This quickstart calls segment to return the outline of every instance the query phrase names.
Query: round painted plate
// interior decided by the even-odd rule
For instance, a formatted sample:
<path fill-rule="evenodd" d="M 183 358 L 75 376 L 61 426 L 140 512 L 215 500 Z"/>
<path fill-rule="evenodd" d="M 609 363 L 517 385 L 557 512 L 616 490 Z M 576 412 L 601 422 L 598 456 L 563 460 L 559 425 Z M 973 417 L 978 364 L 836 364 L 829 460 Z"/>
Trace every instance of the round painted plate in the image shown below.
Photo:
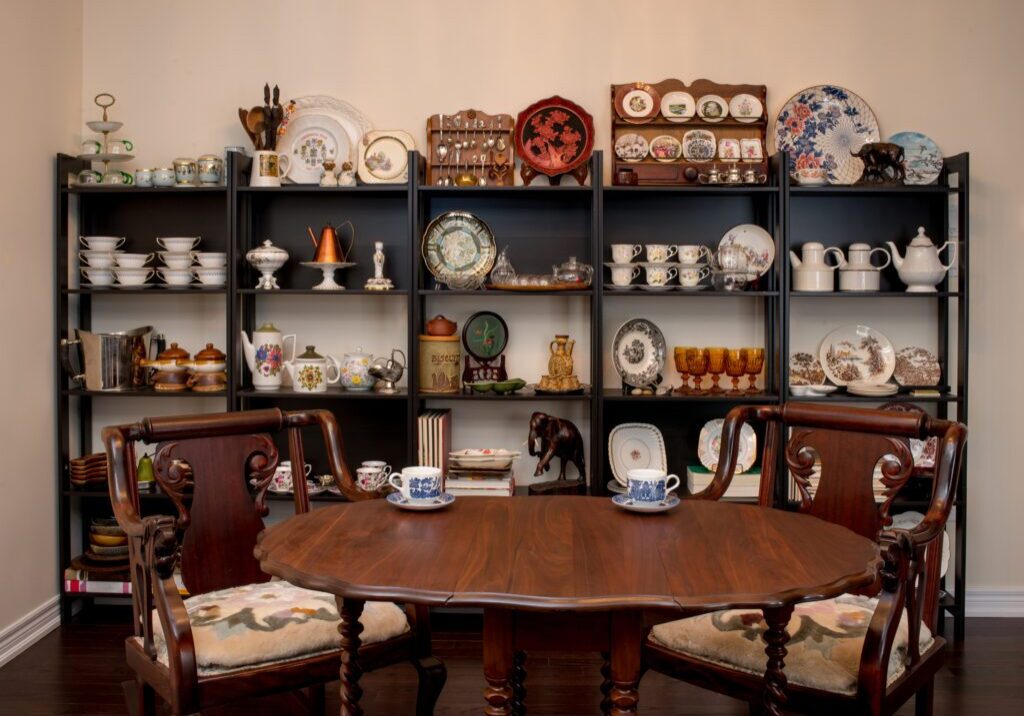
<path fill-rule="evenodd" d="M 651 140 L 650 145 L 650 153 L 653 158 L 660 162 L 673 162 L 678 160 L 682 155 L 682 146 L 678 139 L 669 135 L 660 135 Z"/>
<path fill-rule="evenodd" d="M 462 339 L 467 352 L 471 356 L 479 361 L 485 361 L 492 360 L 500 355 L 506 347 L 508 342 L 508 329 L 507 325 L 502 317 L 490 311 L 481 311 L 472 315 L 466 322 L 463 329 Z M 473 462 L 473 458 L 466 456 L 457 459 L 467 463 Z M 477 463 L 484 461 L 493 461 L 495 457 L 489 457 L 482 460 L 478 459 Z"/>
<path fill-rule="evenodd" d="M 819 349 L 819 358 L 822 368 L 829 380 L 840 386 L 846 386 L 853 381 L 877 385 L 881 385 L 889 381 L 893 374 L 896 362 L 895 352 L 891 343 L 885 335 L 867 326 L 861 325 L 851 325 L 839 328 L 833 331 L 824 338 Z"/>
<path fill-rule="evenodd" d="M 799 352 L 791 355 L 789 365 L 789 381 L 791 385 L 820 385 L 824 383 L 825 375 L 818 358 L 807 352 Z"/>
<path fill-rule="evenodd" d="M 624 494 L 618 494 L 611 497 L 612 502 L 617 506 L 628 511 L 640 513 L 658 513 L 667 511 L 677 506 L 680 502 L 680 498 L 673 494 L 668 495 L 664 501 L 645 503 L 633 500 Z"/>
<path fill-rule="evenodd" d="M 740 94 L 733 97 L 729 104 L 729 112 L 737 121 L 745 123 L 753 123 L 760 119 L 763 113 L 763 106 L 760 100 L 752 94 Z"/>
<path fill-rule="evenodd" d="M 659 469 L 667 472 L 667 460 L 663 435 L 656 426 L 644 423 L 623 423 L 613 428 L 609 435 L 608 447 L 610 463 L 614 480 L 624 488 L 627 484 L 627 474 L 630 469 Z"/>
<path fill-rule="evenodd" d="M 696 104 L 692 95 L 686 92 L 680 91 L 673 91 L 665 94 L 662 99 L 660 108 L 662 114 L 666 120 L 679 123 L 688 121 L 694 117 L 696 112 Z"/>
<path fill-rule="evenodd" d="M 717 95 L 710 94 L 699 97 L 696 105 L 698 115 L 707 122 L 718 122 L 726 118 L 729 113 L 729 105 L 723 98 Z"/>
<path fill-rule="evenodd" d="M 774 128 L 776 151 L 788 151 L 791 172 L 800 167 L 825 167 L 831 184 L 854 184 L 863 174 L 863 160 L 850 155 L 866 143 L 879 141 L 880 137 L 877 121 L 869 105 L 856 94 L 841 87 L 829 85 L 820 85 L 805 89 L 790 98 L 779 113 Z"/>
<path fill-rule="evenodd" d="M 646 139 L 641 135 L 634 133 L 628 133 L 619 136 L 616 140 L 614 148 L 616 156 L 620 159 L 627 162 L 637 162 L 641 161 L 647 157 L 649 152 L 649 145 Z"/>
<path fill-rule="evenodd" d="M 593 118 L 584 108 L 557 95 L 534 103 L 518 114 L 515 126 L 515 142 L 516 154 L 525 165 L 544 176 L 555 176 L 571 172 L 587 161 L 592 153 L 594 141 Z"/>
<path fill-rule="evenodd" d="M 617 91 L 615 103 L 616 111 L 623 120 L 630 122 L 643 123 L 653 118 L 659 111 L 661 99 L 660 93 L 649 85 L 638 83 L 637 85 L 620 87 Z"/>
<path fill-rule="evenodd" d="M 916 467 L 929 469 L 934 468 L 939 445 L 939 437 L 932 436 L 925 440 L 910 438 L 909 443 L 914 463 Z M 891 402 L 883 405 L 878 409 L 894 412 L 906 412 L 920 414 L 925 414 L 924 410 L 914 403 Z"/>
<path fill-rule="evenodd" d="M 435 500 L 421 502 L 408 500 L 402 497 L 400 493 L 395 492 L 387 495 L 387 502 L 401 509 L 412 511 L 429 511 L 441 509 L 453 503 L 456 499 L 455 495 L 447 493 L 443 493 Z"/>
<path fill-rule="evenodd" d="M 914 185 L 923 185 L 935 183 L 941 174 L 943 163 L 943 155 L 937 144 L 929 137 L 921 133 L 908 131 L 896 133 L 887 140 L 904 148 L 904 154 L 905 184 Z"/>
<path fill-rule="evenodd" d="M 698 442 L 698 457 L 705 468 L 712 472 L 717 470 L 721 447 L 721 435 L 724 423 L 724 419 L 714 419 L 707 422 L 700 431 Z M 757 456 L 757 439 L 753 428 L 748 424 L 744 424 L 741 429 L 737 460 L 736 473 L 742 473 L 748 471 L 755 463 Z"/>
<path fill-rule="evenodd" d="M 359 146 L 358 176 L 365 183 L 404 183 L 408 176 L 408 152 L 415 148 L 411 135 L 403 131 L 377 131 L 366 134 Z"/>
<path fill-rule="evenodd" d="M 912 346 L 901 348 L 896 354 L 896 363 L 894 374 L 897 383 L 902 386 L 937 386 L 941 378 L 941 366 L 936 356 L 926 349 Z"/>
<path fill-rule="evenodd" d="M 496 255 L 494 236 L 487 224 L 473 214 L 460 211 L 451 211 L 440 215 L 431 222 L 424 233 L 421 251 L 427 267 L 433 276 L 450 288 L 475 288 L 482 284 L 493 266 Z"/>
<path fill-rule="evenodd" d="M 322 165 L 325 160 L 335 161 L 340 167 L 340 162 L 347 161 L 350 154 L 349 136 L 339 122 L 329 116 L 320 114 L 307 114 L 293 118 L 287 125 L 287 130 L 279 141 L 279 153 L 289 156 L 290 164 L 286 178 L 294 183 L 303 184 L 319 184 L 321 177 Z"/>
<path fill-rule="evenodd" d="M 717 147 L 714 132 L 702 129 L 695 129 L 686 132 L 683 137 L 683 155 L 686 160 L 696 163 L 704 163 L 714 159 Z"/>
<path fill-rule="evenodd" d="M 666 345 L 664 335 L 654 323 L 645 319 L 635 318 L 627 321 L 620 326 L 613 340 L 613 362 L 624 383 L 633 387 L 647 387 L 654 383 L 664 367 L 666 356 Z"/>
<path fill-rule="evenodd" d="M 775 244 L 770 234 L 762 227 L 752 224 L 741 224 L 730 229 L 722 238 L 719 243 L 719 247 L 737 245 L 741 246 L 747 255 L 748 267 L 757 271 L 762 276 L 769 271 L 775 261 Z"/>

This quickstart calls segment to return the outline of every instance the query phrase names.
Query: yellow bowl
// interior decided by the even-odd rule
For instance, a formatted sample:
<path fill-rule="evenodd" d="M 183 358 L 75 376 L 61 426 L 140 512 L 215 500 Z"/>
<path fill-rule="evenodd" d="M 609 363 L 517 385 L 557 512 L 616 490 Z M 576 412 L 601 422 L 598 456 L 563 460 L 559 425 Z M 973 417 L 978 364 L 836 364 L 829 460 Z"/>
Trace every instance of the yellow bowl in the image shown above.
<path fill-rule="evenodd" d="M 127 540 L 126 536 L 116 536 L 91 533 L 89 537 L 90 542 L 96 545 L 103 546 L 118 546 L 126 544 Z"/>

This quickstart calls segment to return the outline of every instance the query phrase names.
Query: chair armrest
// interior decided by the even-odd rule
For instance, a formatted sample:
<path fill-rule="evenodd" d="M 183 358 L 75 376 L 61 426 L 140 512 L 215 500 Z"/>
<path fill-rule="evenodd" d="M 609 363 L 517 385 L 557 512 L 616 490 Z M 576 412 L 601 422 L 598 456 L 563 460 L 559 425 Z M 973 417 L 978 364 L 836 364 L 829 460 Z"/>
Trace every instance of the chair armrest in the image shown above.
<path fill-rule="evenodd" d="M 141 538 L 143 534 L 143 520 L 137 509 L 137 504 L 133 488 L 137 491 L 137 485 L 133 485 L 135 478 L 134 452 L 132 444 L 121 427 L 114 426 L 103 428 L 102 435 L 108 461 L 108 489 L 115 519 L 128 536 L 130 541 Z"/>

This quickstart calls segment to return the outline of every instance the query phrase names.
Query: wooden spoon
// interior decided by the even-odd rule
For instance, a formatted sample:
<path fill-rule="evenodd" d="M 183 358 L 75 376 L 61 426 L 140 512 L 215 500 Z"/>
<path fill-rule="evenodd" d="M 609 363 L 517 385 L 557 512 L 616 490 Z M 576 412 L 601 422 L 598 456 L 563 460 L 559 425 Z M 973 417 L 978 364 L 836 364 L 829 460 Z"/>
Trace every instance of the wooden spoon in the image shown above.
<path fill-rule="evenodd" d="M 254 132 L 250 130 L 247 121 L 249 111 L 243 108 L 239 108 L 238 113 L 241 123 L 247 134 L 255 147 L 257 143 L 257 136 Z"/>
<path fill-rule="evenodd" d="M 253 139 L 256 151 L 264 148 L 263 144 L 264 142 L 262 134 L 266 126 L 266 114 L 263 107 L 254 107 L 248 111 L 246 119 L 246 127 L 251 136 L 255 135 Z"/>

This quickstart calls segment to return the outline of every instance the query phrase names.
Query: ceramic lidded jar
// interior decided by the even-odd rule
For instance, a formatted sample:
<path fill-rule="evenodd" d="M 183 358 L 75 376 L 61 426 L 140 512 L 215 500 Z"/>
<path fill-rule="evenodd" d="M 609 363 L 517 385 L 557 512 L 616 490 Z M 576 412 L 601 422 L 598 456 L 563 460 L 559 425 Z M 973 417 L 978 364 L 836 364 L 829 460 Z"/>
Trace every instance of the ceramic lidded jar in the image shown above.
<path fill-rule="evenodd" d="M 287 251 L 275 245 L 269 240 L 265 240 L 262 244 L 246 253 L 246 260 L 254 269 L 260 272 L 261 276 L 256 285 L 255 289 L 271 290 L 280 288 L 274 273 L 287 262 L 289 255 Z"/>
<path fill-rule="evenodd" d="M 309 345 L 304 353 L 285 364 L 287 370 L 293 384 L 293 388 L 296 392 L 313 393 L 321 393 L 326 392 L 328 384 L 336 384 L 342 376 L 339 361 L 332 356 L 322 356 L 315 351 L 315 346 Z M 334 372 L 334 378 L 330 377 L 332 368 Z"/>
<path fill-rule="evenodd" d="M 449 336 L 454 335 L 457 329 L 457 324 L 440 314 L 439 314 L 426 323 L 426 327 L 427 335 L 434 336 Z"/>
<path fill-rule="evenodd" d="M 369 353 L 364 353 L 360 346 L 354 352 L 344 354 L 341 364 L 341 383 L 349 391 L 370 391 L 377 380 L 369 373 L 372 357 Z"/>
<path fill-rule="evenodd" d="M 197 159 L 197 167 L 198 177 L 201 184 L 209 186 L 219 184 L 224 177 L 224 163 L 220 156 L 212 154 L 204 154 Z"/>
<path fill-rule="evenodd" d="M 880 271 L 891 263 L 890 253 L 883 247 L 871 248 L 867 243 L 855 243 L 848 247 L 846 260 L 840 263 L 839 276 L 839 291 L 855 292 L 876 291 L 880 289 Z M 877 266 L 871 262 L 871 256 L 877 252 L 884 256 L 884 263 Z"/>

